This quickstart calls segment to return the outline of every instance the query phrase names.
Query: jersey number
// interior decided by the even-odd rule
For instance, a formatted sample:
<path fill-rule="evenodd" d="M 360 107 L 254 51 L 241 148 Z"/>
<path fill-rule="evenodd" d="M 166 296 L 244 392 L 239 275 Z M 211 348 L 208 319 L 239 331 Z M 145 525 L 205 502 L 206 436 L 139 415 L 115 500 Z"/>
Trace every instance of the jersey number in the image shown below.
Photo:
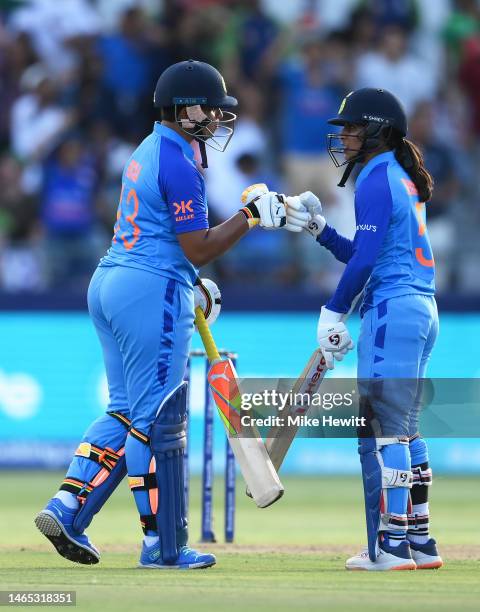
<path fill-rule="evenodd" d="M 426 231 L 425 214 L 425 204 L 420 202 L 415 204 L 415 209 L 418 225 L 418 236 L 423 237 Z M 434 261 L 433 256 L 430 258 L 425 257 L 423 247 L 416 247 L 415 250 L 415 255 L 417 260 L 422 266 L 427 267 L 434 267 Z"/>
<path fill-rule="evenodd" d="M 117 238 L 121 240 L 125 249 L 127 250 L 131 250 L 137 242 L 141 232 L 139 227 L 136 223 L 135 220 L 138 214 L 139 204 L 138 197 L 134 188 L 130 188 L 126 196 L 125 204 L 123 204 L 123 198 L 125 190 L 125 186 L 123 183 L 122 186 L 119 204 L 117 212 L 117 220 L 114 229 L 113 243 L 117 243 Z M 120 224 L 123 210 L 127 213 L 125 217 L 126 222 L 132 227 L 127 230 L 120 234 L 121 229 Z"/>

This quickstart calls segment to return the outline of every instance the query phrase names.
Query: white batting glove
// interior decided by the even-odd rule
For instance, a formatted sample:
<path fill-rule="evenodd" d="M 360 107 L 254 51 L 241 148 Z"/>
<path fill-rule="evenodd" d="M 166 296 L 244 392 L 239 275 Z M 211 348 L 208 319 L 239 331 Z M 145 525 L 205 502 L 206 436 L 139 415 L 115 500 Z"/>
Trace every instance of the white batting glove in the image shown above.
<path fill-rule="evenodd" d="M 240 210 L 245 216 L 250 227 L 253 227 L 258 224 L 265 229 L 278 229 L 286 225 L 287 221 L 285 199 L 283 195 L 268 191 L 268 187 L 264 184 L 254 184 L 245 189 L 242 195 L 241 200 L 244 207 Z"/>
<path fill-rule="evenodd" d="M 316 239 L 322 232 L 326 225 L 326 221 L 322 213 L 322 206 L 318 197 L 310 191 L 302 192 L 298 197 L 311 216 L 311 218 L 305 229 L 309 233 Z"/>
<path fill-rule="evenodd" d="M 305 228 L 305 230 L 313 236 L 316 240 L 323 231 L 326 225 L 326 219 L 321 215 L 315 215 L 309 222 Z"/>
<path fill-rule="evenodd" d="M 334 358 L 338 361 L 342 361 L 347 352 L 354 348 L 354 344 L 345 325 L 341 320 L 342 314 L 330 310 L 323 306 L 320 315 L 317 327 L 317 341 L 326 363 L 327 369 L 334 369 Z"/>
<path fill-rule="evenodd" d="M 302 203 L 299 196 L 290 196 L 286 198 L 286 222 L 285 229 L 294 232 L 300 232 L 304 229 L 306 229 L 308 224 L 311 219 L 311 216 L 306 207 Z"/>
<path fill-rule="evenodd" d="M 216 321 L 221 309 L 221 293 L 215 282 L 207 278 L 198 278 L 194 288 L 194 308 L 200 306 L 205 316 L 207 322 L 210 326 Z"/>
<path fill-rule="evenodd" d="M 322 214 L 322 207 L 321 203 L 319 199 L 315 194 L 310 191 L 302 192 L 298 197 L 300 201 L 312 217 Z"/>

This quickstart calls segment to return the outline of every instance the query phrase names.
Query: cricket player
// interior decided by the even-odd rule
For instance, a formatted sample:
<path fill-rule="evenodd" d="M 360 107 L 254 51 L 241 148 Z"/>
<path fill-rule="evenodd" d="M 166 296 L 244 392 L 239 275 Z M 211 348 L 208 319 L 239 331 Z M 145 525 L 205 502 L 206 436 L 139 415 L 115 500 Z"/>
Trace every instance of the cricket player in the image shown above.
<path fill-rule="evenodd" d="M 298 196 L 314 217 L 307 230 L 346 267 L 334 295 L 321 310 L 317 332 L 318 341 L 329 369 L 354 346 L 343 320 L 355 297 L 364 290 L 360 312 L 362 319 L 358 348 L 358 374 L 363 414 L 368 417 L 369 428 L 359 432 L 359 448 L 364 486 L 368 550 L 347 560 L 345 568 L 353 570 L 374 570 L 439 568 L 442 564 L 435 542 L 429 535 L 428 488 L 432 482 L 427 445 L 418 432 L 418 414 L 422 380 L 438 333 L 438 315 L 435 301 L 434 262 L 425 223 L 425 204 L 432 196 L 433 180 L 426 169 L 419 149 L 407 139 L 407 119 L 402 105 L 396 97 L 382 89 L 365 88 L 352 92 L 343 100 L 337 116 L 328 123 L 342 127 L 341 133 L 329 134 L 329 153 L 336 166 L 347 165 L 339 186 L 344 186 L 355 164 L 362 166 L 355 183 L 356 234 L 353 241 L 339 235 L 322 216 L 318 199 L 309 192 Z"/>
<path fill-rule="evenodd" d="M 220 309 L 218 288 L 210 281 L 194 288 L 199 268 L 224 253 L 257 224 L 266 229 L 303 230 L 311 216 L 304 210 L 287 207 L 283 197 L 269 192 L 265 185 L 254 185 L 243 191 L 241 211 L 217 227 L 209 228 L 204 179 L 194 160 L 193 141 L 199 144 L 203 167 L 207 166 L 206 145 L 224 151 L 233 133 L 237 100 L 228 94 L 221 74 L 209 64 L 191 60 L 172 65 L 161 74 L 155 89 L 154 106 L 160 109 L 161 120 L 154 125 L 153 132 L 139 145 L 125 166 L 112 245 L 93 275 L 88 292 L 88 308 L 101 343 L 109 388 L 109 410 L 88 427 L 58 492 L 35 519 L 37 526 L 62 556 L 77 563 L 90 564 L 98 563 L 100 555 L 84 531 L 127 472 L 144 532 L 140 568 L 194 569 L 211 566 L 217 562 L 213 554 L 203 554 L 189 548 L 183 477 L 186 436 L 186 385 L 183 381 L 194 324 L 194 306 L 200 305 L 211 324 Z"/>

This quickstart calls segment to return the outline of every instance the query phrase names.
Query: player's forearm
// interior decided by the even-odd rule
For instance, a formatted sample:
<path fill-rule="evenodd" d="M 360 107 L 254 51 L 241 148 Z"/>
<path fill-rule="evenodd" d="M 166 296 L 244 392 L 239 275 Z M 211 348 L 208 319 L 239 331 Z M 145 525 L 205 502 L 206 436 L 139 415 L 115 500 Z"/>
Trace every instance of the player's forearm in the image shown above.
<path fill-rule="evenodd" d="M 369 278 L 374 264 L 360 262 L 354 256 L 345 269 L 334 294 L 325 306 L 330 310 L 343 314 L 348 313 L 356 296 L 362 292 Z"/>
<path fill-rule="evenodd" d="M 329 250 L 335 257 L 335 258 L 343 263 L 348 263 L 352 256 L 353 252 L 353 241 L 348 239 L 345 237 L 338 234 L 335 229 L 327 225 L 317 239 L 317 242 Z"/>
<path fill-rule="evenodd" d="M 217 226 L 208 229 L 204 231 L 194 250 L 190 251 L 187 256 L 195 267 L 201 267 L 213 261 L 223 254 L 236 244 L 240 238 L 246 234 L 249 230 L 249 226 L 244 214 L 239 212 L 226 221 Z"/>

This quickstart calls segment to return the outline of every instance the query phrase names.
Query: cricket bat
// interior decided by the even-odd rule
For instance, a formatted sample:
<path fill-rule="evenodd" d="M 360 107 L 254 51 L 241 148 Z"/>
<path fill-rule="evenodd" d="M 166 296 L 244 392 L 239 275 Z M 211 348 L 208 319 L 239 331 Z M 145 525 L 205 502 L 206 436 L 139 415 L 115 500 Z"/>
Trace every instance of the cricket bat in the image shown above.
<path fill-rule="evenodd" d="M 205 348 L 210 365 L 208 380 L 219 415 L 225 427 L 229 442 L 249 491 L 257 506 L 263 508 L 272 504 L 283 495 L 284 489 L 276 470 L 263 441 L 255 429 L 246 427 L 241 424 L 241 397 L 237 382 L 237 376 L 232 361 L 227 357 L 221 357 L 216 346 L 202 309 L 198 306 L 195 310 L 195 322 Z M 243 437 L 234 437 L 241 433 Z"/>
<path fill-rule="evenodd" d="M 300 426 L 291 424 L 287 426 L 275 425 L 268 430 L 265 441 L 265 446 L 275 469 L 278 472 L 291 445 Z M 295 383 L 292 390 L 292 395 L 297 394 L 307 394 L 311 396 L 316 393 L 327 371 L 325 360 L 320 349 L 316 349 L 312 354 L 302 373 Z M 294 417 L 308 413 L 309 406 L 297 405 L 288 405 L 282 415 L 288 423 L 288 416 Z M 249 487 L 247 486 L 246 492 L 247 496 L 252 497 Z"/>
<path fill-rule="evenodd" d="M 320 349 L 316 349 L 312 354 L 304 369 L 294 385 L 292 390 L 294 394 L 307 394 L 311 396 L 317 392 L 320 385 L 324 378 L 327 371 L 325 360 Z M 274 466 L 278 472 L 290 447 L 297 433 L 299 426 L 295 425 L 289 425 L 288 427 L 276 426 L 271 427 L 267 433 L 265 441 L 265 445 Z M 286 408 L 284 417 L 301 415 L 307 413 L 309 407 L 291 405 Z M 341 317 L 344 323 L 353 311 L 363 292 L 363 290 L 353 299 L 350 311 Z M 251 496 L 247 487 L 246 495 Z"/>
<path fill-rule="evenodd" d="M 292 394 L 307 394 L 311 396 L 316 393 L 327 371 L 325 359 L 320 349 L 316 349 L 312 354 L 302 373 L 295 383 L 292 390 Z M 268 430 L 265 441 L 265 445 L 274 466 L 278 472 L 290 447 L 297 433 L 299 425 L 290 425 L 288 426 L 273 426 Z M 288 405 L 283 414 L 287 422 L 289 415 L 293 417 L 305 414 L 308 410 L 310 406 L 296 405 Z"/>

